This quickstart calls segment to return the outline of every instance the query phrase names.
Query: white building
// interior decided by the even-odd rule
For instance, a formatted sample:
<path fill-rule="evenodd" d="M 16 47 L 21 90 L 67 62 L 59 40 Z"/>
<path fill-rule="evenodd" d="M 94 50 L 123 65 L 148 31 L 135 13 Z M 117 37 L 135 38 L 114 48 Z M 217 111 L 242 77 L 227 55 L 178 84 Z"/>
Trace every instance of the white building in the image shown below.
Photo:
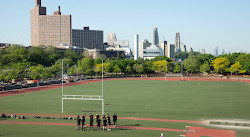
<path fill-rule="evenodd" d="M 131 48 L 129 46 L 129 41 L 125 41 L 124 40 L 120 41 L 116 41 L 115 40 L 114 45 L 111 45 L 105 49 L 108 51 L 124 51 L 126 57 L 129 58 L 131 57 Z"/>
<path fill-rule="evenodd" d="M 134 60 L 138 60 L 139 54 L 138 55 L 139 50 L 138 52 L 139 48 L 139 35 L 136 34 L 134 37 Z"/>
<path fill-rule="evenodd" d="M 147 39 L 145 39 L 140 43 L 139 48 L 139 57 L 142 58 L 143 58 L 143 53 L 145 48 L 146 49 L 148 47 L 150 47 L 151 43 L 149 43 Z"/>
<path fill-rule="evenodd" d="M 155 45 L 151 45 L 151 46 L 146 48 L 145 50 L 144 48 L 143 59 L 152 59 L 158 56 L 163 56 L 164 54 L 164 52 L 161 47 L 159 47 Z"/>
<path fill-rule="evenodd" d="M 181 42 L 180 49 L 181 52 L 186 52 L 186 45 L 183 44 L 183 42 Z"/>

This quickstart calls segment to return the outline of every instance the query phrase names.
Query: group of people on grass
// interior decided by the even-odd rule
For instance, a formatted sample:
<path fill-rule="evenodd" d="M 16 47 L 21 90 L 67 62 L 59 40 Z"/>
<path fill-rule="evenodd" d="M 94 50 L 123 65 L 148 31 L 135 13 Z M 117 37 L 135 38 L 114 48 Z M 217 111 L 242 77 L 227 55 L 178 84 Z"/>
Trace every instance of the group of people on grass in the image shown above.
<path fill-rule="evenodd" d="M 109 114 L 106 116 L 104 115 L 101 120 L 101 118 L 99 114 L 95 114 L 97 115 L 95 117 L 97 130 L 102 130 L 110 131 L 111 129 L 110 130 L 111 122 L 111 116 L 110 118 Z M 81 117 L 78 115 L 76 119 L 77 121 L 77 130 L 80 130 L 85 131 L 85 129 L 86 125 L 85 127 L 86 114 L 84 113 L 85 114 Z M 93 120 L 94 122 L 94 117 L 92 113 L 90 113 L 89 118 L 89 123 L 90 121 L 89 127 L 90 125 L 90 130 L 93 130 L 94 123 Z M 114 114 L 113 117 L 113 126 L 116 127 L 117 123 L 117 114 Z M 101 128 L 101 123 L 101 121 L 103 126 L 102 129 Z M 81 124 L 81 128 L 80 126 Z"/>

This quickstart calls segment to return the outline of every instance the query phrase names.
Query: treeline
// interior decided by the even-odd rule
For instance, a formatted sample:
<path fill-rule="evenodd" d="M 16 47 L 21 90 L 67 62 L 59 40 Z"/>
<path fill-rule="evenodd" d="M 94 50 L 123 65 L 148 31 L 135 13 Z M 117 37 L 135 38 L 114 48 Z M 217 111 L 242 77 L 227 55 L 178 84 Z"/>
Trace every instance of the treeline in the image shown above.
<path fill-rule="evenodd" d="M 204 73 L 227 74 L 250 74 L 250 54 L 240 53 L 235 53 L 223 55 L 216 57 L 210 54 L 200 54 L 199 52 L 185 53 L 178 53 L 180 54 L 186 57 L 186 58 L 183 62 L 175 61 L 164 56 L 160 56 L 150 60 L 136 60 L 118 57 L 116 58 L 108 58 L 104 55 L 100 55 L 96 60 L 86 54 L 81 55 L 69 49 L 65 51 L 60 51 L 51 46 L 45 47 L 44 46 L 27 48 L 19 45 L 13 45 L 5 49 L 0 50 L 0 81 L 9 81 L 12 79 L 17 79 L 21 80 L 26 77 L 34 79 L 42 79 L 55 78 L 61 76 L 62 58 L 64 61 L 64 73 L 68 73 L 70 75 L 79 75 L 83 74 L 91 76 L 101 74 L 102 70 L 102 60 L 104 60 L 103 68 L 105 73 L 120 74 L 126 75 L 131 74 L 142 74 L 165 73 L 166 71 L 169 73 L 180 73 L 181 71 L 184 73 Z"/>

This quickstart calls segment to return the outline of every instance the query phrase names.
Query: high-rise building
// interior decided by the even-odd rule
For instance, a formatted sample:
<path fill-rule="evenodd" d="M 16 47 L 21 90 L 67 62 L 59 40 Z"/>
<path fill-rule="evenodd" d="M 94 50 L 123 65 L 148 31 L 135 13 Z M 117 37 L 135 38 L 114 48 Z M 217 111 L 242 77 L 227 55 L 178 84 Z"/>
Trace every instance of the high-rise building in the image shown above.
<path fill-rule="evenodd" d="M 216 47 L 214 53 L 215 51 L 214 55 L 216 58 L 219 54 L 218 46 Z"/>
<path fill-rule="evenodd" d="M 59 5 L 58 11 L 54 12 L 54 15 L 46 15 L 46 7 L 42 7 L 41 0 L 36 0 L 35 2 L 36 4 L 34 8 L 30 11 L 31 15 L 31 46 L 48 45 L 56 46 L 65 45 L 71 46 L 72 44 L 72 26 L 71 15 L 62 15 L 61 12 L 60 7 Z"/>
<path fill-rule="evenodd" d="M 153 41 L 152 45 L 154 45 L 158 46 L 159 44 L 159 39 L 158 30 L 159 29 L 155 28 L 153 30 Z"/>
<path fill-rule="evenodd" d="M 114 45 L 114 41 L 115 43 L 117 41 L 116 36 L 116 34 L 114 33 L 110 33 L 112 34 L 108 34 L 108 44 L 110 45 Z"/>
<path fill-rule="evenodd" d="M 175 43 L 175 47 L 176 51 L 180 51 L 181 50 L 180 47 L 180 33 L 178 31 L 176 34 Z"/>
<path fill-rule="evenodd" d="M 104 49 L 103 42 L 103 31 L 99 30 L 90 30 L 89 27 L 84 27 L 84 29 L 73 29 L 72 32 L 72 45 L 77 47 L 81 49 L 102 49 L 102 50 Z"/>
<path fill-rule="evenodd" d="M 144 49 L 146 49 L 146 48 L 151 46 L 151 42 L 150 44 L 147 39 L 145 39 L 140 43 L 139 48 L 139 57 L 142 58 L 143 58 Z"/>
<path fill-rule="evenodd" d="M 167 58 L 175 59 L 175 45 L 173 44 L 165 44 L 165 49 L 164 53 L 165 51 L 165 56 L 169 57 Z"/>
<path fill-rule="evenodd" d="M 134 60 L 138 60 L 138 56 L 139 44 L 139 35 L 136 34 L 134 37 Z"/>
<path fill-rule="evenodd" d="M 183 44 L 183 42 L 181 42 L 180 49 L 181 52 L 186 52 L 186 45 Z"/>

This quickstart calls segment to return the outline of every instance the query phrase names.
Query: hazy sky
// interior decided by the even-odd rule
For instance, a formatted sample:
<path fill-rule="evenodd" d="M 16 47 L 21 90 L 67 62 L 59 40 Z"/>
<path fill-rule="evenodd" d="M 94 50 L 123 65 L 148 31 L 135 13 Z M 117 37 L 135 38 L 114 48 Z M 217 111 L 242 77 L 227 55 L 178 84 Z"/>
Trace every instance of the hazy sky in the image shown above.
<path fill-rule="evenodd" d="M 118 40 L 129 40 L 130 45 L 133 49 L 133 40 L 134 34 L 139 34 L 140 40 L 147 39 L 152 43 L 153 31 L 153 27 L 158 27 L 160 41 L 162 40 L 166 40 L 170 43 L 175 43 L 175 36 L 176 32 L 180 32 L 181 36 L 181 42 L 197 51 L 204 49 L 209 53 L 213 53 L 214 48 L 218 45 L 220 53 L 223 48 L 227 53 L 228 51 L 235 52 L 250 52 L 250 0 L 42 0 L 42 5 L 47 7 L 47 14 L 53 14 L 53 12 L 57 10 L 57 6 L 61 5 L 62 14 L 71 14 L 72 16 L 73 29 L 79 29 L 89 25 L 91 29 L 104 30 L 104 40 L 107 41 L 107 33 L 116 33 Z M 15 43 L 27 45 L 30 45 L 30 11 L 35 5 L 35 0 L 0 0 L 1 9 L 0 10 L 0 43 Z"/>

